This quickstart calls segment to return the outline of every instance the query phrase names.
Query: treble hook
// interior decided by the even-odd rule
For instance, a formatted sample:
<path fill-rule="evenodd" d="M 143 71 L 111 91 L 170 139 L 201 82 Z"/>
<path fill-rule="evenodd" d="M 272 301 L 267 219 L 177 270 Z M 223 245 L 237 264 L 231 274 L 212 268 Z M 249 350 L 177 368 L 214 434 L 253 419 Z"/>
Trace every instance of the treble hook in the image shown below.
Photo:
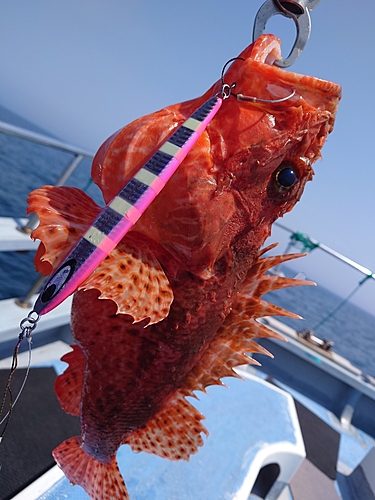
<path fill-rule="evenodd" d="M 311 26 L 310 11 L 314 9 L 319 4 L 321 0 L 267 0 L 260 8 L 255 18 L 253 32 L 253 42 L 264 32 L 268 20 L 275 15 L 282 15 L 293 20 L 295 24 L 297 33 L 295 42 L 290 53 L 286 59 L 275 61 L 275 65 L 284 68 L 291 66 L 297 60 L 304 48 L 309 38 L 311 30 Z"/>

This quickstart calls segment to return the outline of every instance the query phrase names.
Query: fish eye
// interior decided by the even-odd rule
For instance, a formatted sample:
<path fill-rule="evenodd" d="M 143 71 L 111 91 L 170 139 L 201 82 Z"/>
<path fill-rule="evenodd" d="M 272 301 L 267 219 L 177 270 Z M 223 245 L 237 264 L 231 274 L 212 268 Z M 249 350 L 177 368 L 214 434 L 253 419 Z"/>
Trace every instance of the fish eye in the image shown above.
<path fill-rule="evenodd" d="M 47 283 L 46 287 L 41 296 L 41 302 L 45 303 L 51 300 L 62 288 L 65 284 L 70 278 L 73 273 L 76 263 L 75 259 L 71 259 L 60 267 L 52 277 L 48 283 Z"/>
<path fill-rule="evenodd" d="M 276 188 L 279 193 L 284 192 L 290 190 L 295 184 L 298 180 L 298 173 L 296 168 L 291 163 L 283 162 L 274 173 L 274 183 Z"/>

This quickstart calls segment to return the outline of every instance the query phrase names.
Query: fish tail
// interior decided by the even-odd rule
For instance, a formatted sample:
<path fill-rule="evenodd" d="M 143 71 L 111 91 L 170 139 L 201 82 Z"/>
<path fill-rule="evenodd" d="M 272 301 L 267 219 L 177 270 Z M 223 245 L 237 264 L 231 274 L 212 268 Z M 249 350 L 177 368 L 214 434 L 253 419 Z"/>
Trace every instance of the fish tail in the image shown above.
<path fill-rule="evenodd" d="M 103 464 L 84 451 L 81 437 L 76 436 L 66 440 L 53 450 L 53 455 L 58 465 L 63 471 L 72 484 L 77 484 L 84 488 L 91 500 L 129 500 L 129 496 L 125 484 L 114 456 L 108 464 Z"/>

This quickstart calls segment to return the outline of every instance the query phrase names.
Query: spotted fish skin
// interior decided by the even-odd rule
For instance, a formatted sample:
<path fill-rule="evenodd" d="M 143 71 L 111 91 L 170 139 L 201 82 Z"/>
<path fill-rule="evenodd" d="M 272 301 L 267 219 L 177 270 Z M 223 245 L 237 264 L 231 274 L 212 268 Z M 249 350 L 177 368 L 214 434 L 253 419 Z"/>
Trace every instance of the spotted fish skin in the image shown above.
<path fill-rule="evenodd" d="M 63 409 L 81 417 L 81 435 L 64 442 L 54 450 L 54 457 L 72 483 L 80 484 L 94 500 L 130 498 L 114 459 L 120 444 L 126 444 L 136 451 L 144 451 L 175 460 L 187 459 L 203 445 L 203 416 L 185 398 L 213 384 L 221 384 L 221 377 L 236 376 L 232 368 L 251 361 L 245 353 L 266 351 L 253 339 L 277 336 L 255 319 L 269 315 L 297 316 L 264 301 L 261 295 L 275 289 L 309 283 L 268 275 L 267 269 L 296 256 L 265 257 L 260 249 L 269 235 L 274 221 L 292 209 L 301 196 L 306 182 L 313 177 L 312 164 L 318 159 L 327 135 L 332 131 L 341 88 L 333 83 L 287 72 L 270 64 L 281 56 L 278 39 L 266 34 L 248 47 L 230 67 L 224 78 L 227 83 L 236 82 L 236 92 L 269 100 L 295 93 L 293 97 L 282 103 L 243 103 L 232 96 L 224 101 L 219 111 L 166 186 L 126 236 L 84 283 L 74 297 L 72 311 L 72 330 L 76 345 L 63 359 L 69 366 L 56 382 L 56 392 Z M 92 174 L 107 204 L 172 133 L 201 104 L 221 90 L 220 80 L 200 98 L 169 107 L 135 121 L 108 139 L 99 150 L 93 163 Z M 54 270 L 101 210 L 90 198 L 76 189 L 44 187 L 30 194 L 29 210 L 38 213 L 41 223 L 32 235 L 43 242 L 36 259 L 38 268 L 47 274 Z M 286 168 L 295 174 L 295 181 L 287 188 L 279 183 L 279 173 Z"/>

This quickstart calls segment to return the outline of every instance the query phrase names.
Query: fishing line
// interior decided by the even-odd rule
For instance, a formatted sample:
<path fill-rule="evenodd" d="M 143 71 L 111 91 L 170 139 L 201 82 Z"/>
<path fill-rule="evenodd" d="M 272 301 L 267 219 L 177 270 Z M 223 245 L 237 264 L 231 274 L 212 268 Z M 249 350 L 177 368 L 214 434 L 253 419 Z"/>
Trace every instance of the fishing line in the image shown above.
<path fill-rule="evenodd" d="M 4 410 L 8 394 L 9 398 L 9 408 L 6 414 L 0 422 L 0 426 L 5 422 L 4 428 L 0 434 L 0 444 L 2 440 L 9 423 L 12 411 L 20 396 L 24 388 L 29 374 L 31 363 L 31 354 L 32 338 L 31 333 L 35 328 L 40 316 L 32 316 L 33 313 L 30 313 L 27 318 L 23 319 L 20 324 L 21 331 L 18 338 L 18 341 L 14 349 L 10 371 L 4 391 L 0 407 L 0 418 Z M 20 346 L 25 336 L 27 339 L 29 344 L 28 349 L 28 362 L 25 375 L 21 386 L 15 399 L 14 399 L 11 386 L 13 377 L 18 365 L 18 355 Z"/>
<path fill-rule="evenodd" d="M 368 279 L 372 277 L 370 274 L 369 276 L 367 276 L 362 280 L 359 283 L 351 293 L 339 303 L 337 307 L 326 316 L 311 329 L 315 331 L 336 314 L 339 309 L 351 299 L 351 298 L 358 290 L 364 283 Z"/>
<path fill-rule="evenodd" d="M 222 89 L 222 93 L 227 96 L 232 95 L 237 96 L 231 91 L 236 85 L 235 81 L 230 85 L 225 83 L 224 80 L 224 72 L 228 65 L 234 61 L 238 60 L 245 61 L 245 59 L 241 57 L 234 57 L 227 61 L 224 65 L 222 69 L 221 75 Z"/>

